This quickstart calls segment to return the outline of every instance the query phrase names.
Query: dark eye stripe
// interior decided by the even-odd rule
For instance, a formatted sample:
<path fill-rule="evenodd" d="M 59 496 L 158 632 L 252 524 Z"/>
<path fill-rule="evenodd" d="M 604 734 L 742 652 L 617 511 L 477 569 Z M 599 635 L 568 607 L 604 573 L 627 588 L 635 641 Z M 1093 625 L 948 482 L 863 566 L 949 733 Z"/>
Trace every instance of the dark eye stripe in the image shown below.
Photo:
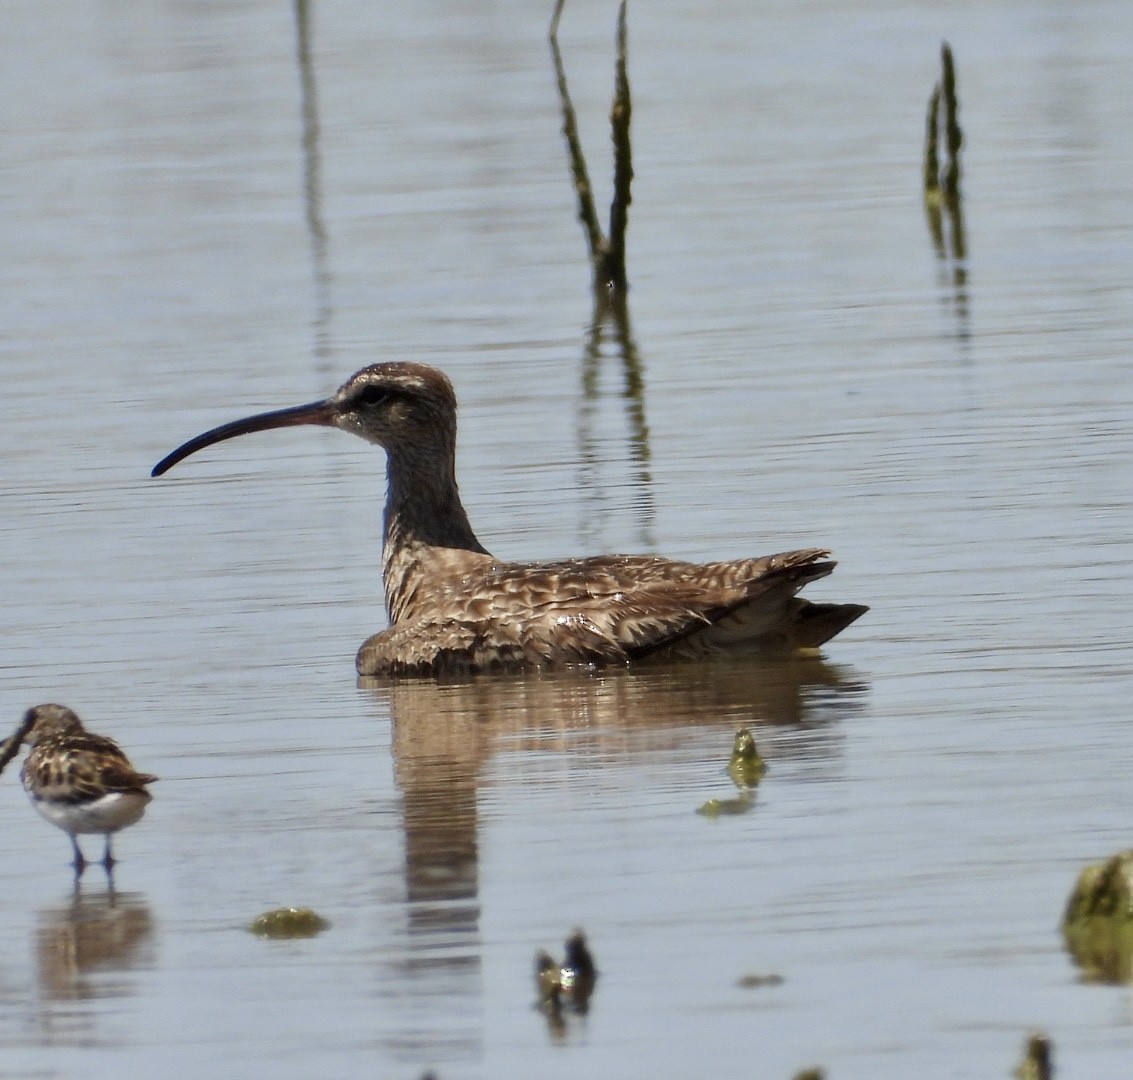
<path fill-rule="evenodd" d="M 389 389 L 384 387 L 371 385 L 362 388 L 358 393 L 354 395 L 354 399 L 358 404 L 373 405 L 381 404 L 390 399 L 393 395 Z"/>

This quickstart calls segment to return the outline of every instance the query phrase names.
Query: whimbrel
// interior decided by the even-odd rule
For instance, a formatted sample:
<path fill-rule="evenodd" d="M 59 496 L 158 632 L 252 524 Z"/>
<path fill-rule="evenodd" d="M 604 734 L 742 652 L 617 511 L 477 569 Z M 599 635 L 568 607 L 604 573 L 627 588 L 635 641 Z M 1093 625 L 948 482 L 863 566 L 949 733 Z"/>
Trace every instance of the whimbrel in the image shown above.
<path fill-rule="evenodd" d="M 640 555 L 610 555 L 543 563 L 502 562 L 491 555 L 475 536 L 460 498 L 455 474 L 456 400 L 451 383 L 442 372 L 422 364 L 395 362 L 371 365 L 356 373 L 325 401 L 259 414 L 216 427 L 186 442 L 153 467 L 157 477 L 188 456 L 215 443 L 247 433 L 294 425 L 339 427 L 383 447 L 387 455 L 388 489 L 382 566 L 390 627 L 365 640 L 357 655 L 357 671 L 364 676 L 417 676 L 579 664 L 623 664 L 643 660 L 689 658 L 736 650 L 812 653 L 869 609 L 863 605 L 811 603 L 795 596 L 807 583 L 831 574 L 835 564 L 824 549 L 802 549 L 763 557 L 698 564 Z"/>
<path fill-rule="evenodd" d="M 72 709 L 56 704 L 43 704 L 28 710 L 19 728 L 0 748 L 0 771 L 17 755 L 25 742 L 31 749 L 21 770 L 21 781 L 35 809 L 43 818 L 70 835 L 76 874 L 80 875 L 87 864 L 77 840 L 77 834 L 101 834 L 105 836 L 103 863 L 109 873 L 113 865 L 112 834 L 139 821 L 152 797 L 145 786 L 159 779 L 155 776 L 136 772 L 124 752 L 112 739 L 88 732 Z"/>

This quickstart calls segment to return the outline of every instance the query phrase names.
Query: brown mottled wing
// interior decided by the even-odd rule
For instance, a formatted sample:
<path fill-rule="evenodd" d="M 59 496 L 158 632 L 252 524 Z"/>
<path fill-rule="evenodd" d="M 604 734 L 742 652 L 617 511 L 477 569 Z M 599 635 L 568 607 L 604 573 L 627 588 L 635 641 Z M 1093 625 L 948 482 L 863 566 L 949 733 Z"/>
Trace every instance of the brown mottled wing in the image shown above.
<path fill-rule="evenodd" d="M 509 606 L 529 614 L 522 622 L 523 630 L 545 662 L 563 662 L 556 655 L 576 622 L 584 623 L 602 642 L 599 655 L 587 657 L 588 662 L 633 660 L 661 651 L 692 637 L 709 646 L 695 651 L 711 651 L 714 642 L 747 641 L 779 631 L 781 622 L 792 619 L 793 596 L 809 582 L 830 574 L 835 566 L 824 549 L 806 549 L 753 559 L 703 564 L 681 563 L 659 558 L 610 556 L 536 567 L 506 566 L 494 572 L 496 588 L 483 589 L 480 615 L 494 622 L 506 619 Z"/>
<path fill-rule="evenodd" d="M 752 585 L 772 571 L 805 566 L 818 570 L 809 580 L 832 573 L 835 565 L 827 549 L 802 549 L 755 558 L 720 561 L 706 564 L 682 562 L 660 557 L 632 555 L 612 555 L 537 564 L 515 563 L 497 564 L 484 579 L 485 586 L 521 593 L 543 578 L 557 595 L 609 595 L 619 592 L 633 592 L 653 586 L 669 589 L 705 590 L 739 588 Z"/>
<path fill-rule="evenodd" d="M 646 592 L 637 600 L 610 585 L 603 587 L 593 580 L 578 589 L 548 588 L 544 580 L 525 580 L 522 575 L 513 575 L 492 582 L 492 588 L 476 590 L 460 604 L 404 621 L 367 639 L 358 653 L 356 667 L 362 676 L 405 676 L 517 670 L 551 665 L 624 663 L 652 649 L 655 641 L 666 640 L 709 624 L 709 616 L 679 600 Z M 716 606 L 724 602 L 723 594 L 718 596 Z"/>
<path fill-rule="evenodd" d="M 73 795 L 93 797 L 111 792 L 144 792 L 145 785 L 158 781 L 156 775 L 137 773 L 125 754 L 114 741 L 105 737 L 87 733 L 68 736 L 64 749 L 44 744 L 37 744 L 25 767 L 36 770 L 41 794 L 50 797 L 55 786 L 64 787 Z"/>
<path fill-rule="evenodd" d="M 478 617 L 427 615 L 398 624 L 369 638 L 357 653 L 356 666 L 360 676 L 419 676 L 519 670 L 548 664 L 607 663 L 629 659 L 619 648 L 585 619 L 578 618 L 571 627 L 571 634 L 556 638 L 554 656 L 548 656 L 541 635 L 531 633 L 530 621 L 516 618 L 488 624 Z"/>
<path fill-rule="evenodd" d="M 831 572 L 834 563 L 822 561 L 827 552 L 816 549 L 729 563 L 698 565 L 644 557 L 613 556 L 551 564 L 496 564 L 482 578 L 462 583 L 462 595 L 452 594 L 441 611 L 397 624 L 367 641 L 358 654 L 357 665 L 360 675 L 415 675 L 537 667 L 546 665 L 624 663 L 663 649 L 706 629 L 740 607 L 760 608 L 762 621 L 773 625 L 800 587 Z"/>

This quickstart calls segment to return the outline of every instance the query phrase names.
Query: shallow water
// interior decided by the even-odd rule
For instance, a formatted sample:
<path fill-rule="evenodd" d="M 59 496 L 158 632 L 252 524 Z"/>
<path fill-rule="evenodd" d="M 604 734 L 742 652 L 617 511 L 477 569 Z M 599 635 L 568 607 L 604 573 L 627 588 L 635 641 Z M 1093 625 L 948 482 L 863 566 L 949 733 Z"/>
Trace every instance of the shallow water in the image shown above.
<path fill-rule="evenodd" d="M 6 161 L 0 174 L 4 504 L 0 525 L 0 664 L 10 725 L 30 703 L 63 700 L 162 778 L 145 821 L 119 838 L 115 895 L 93 867 L 73 898 L 66 839 L 34 818 L 10 768 L 0 789 L 5 919 L 0 934 L 0 1076 L 390 1076 L 785 1076 L 818 1062 L 833 1076 L 1004 1076 L 1034 1026 L 1049 1031 L 1064 1076 L 1125 1076 L 1133 1045 L 1129 990 L 1082 984 L 1056 929 L 1077 869 L 1132 842 L 1129 636 L 1133 146 L 1125 128 L 1133 13 L 1122 4 L 734 4 L 704 12 L 630 8 L 636 182 L 629 230 L 630 327 L 643 389 L 632 396 L 616 341 L 590 342 L 589 274 L 569 182 L 543 11 L 529 5 L 317 6 L 304 79 L 293 10 L 276 4 L 9 4 L 0 77 Z M 842 563 L 812 594 L 874 605 L 815 665 L 702 667 L 387 687 L 356 685 L 353 652 L 382 623 L 378 558 L 383 466 L 379 452 L 332 432 L 286 431 L 235 440 L 150 481 L 148 468 L 183 439 L 225 419 L 323 396 L 363 363 L 398 357 L 439 364 L 462 400 L 461 485 L 482 540 L 504 558 L 640 549 L 705 559 L 827 543 Z M 959 65 L 968 258 L 961 264 L 935 253 L 919 192 L 922 119 L 945 37 Z M 600 206 L 608 200 L 614 7 L 570 0 L 559 36 Z M 589 1013 L 554 1031 L 533 1005 L 532 957 L 584 925 L 602 972 Z M 736 796 L 724 766 L 736 727 L 751 725 L 771 766 L 747 813 L 710 819 L 694 813 L 707 799 Z M 264 909 L 310 904 L 333 924 L 310 941 L 263 942 L 243 930 Z M 772 973 L 783 982 L 745 989 L 739 979 Z"/>

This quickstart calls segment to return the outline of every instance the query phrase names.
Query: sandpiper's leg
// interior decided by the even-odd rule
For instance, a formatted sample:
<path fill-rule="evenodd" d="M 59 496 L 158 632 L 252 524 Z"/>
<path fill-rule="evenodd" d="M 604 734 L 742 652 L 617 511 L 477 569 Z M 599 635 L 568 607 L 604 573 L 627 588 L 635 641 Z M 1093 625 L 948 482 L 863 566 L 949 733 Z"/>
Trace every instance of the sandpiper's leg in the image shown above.
<path fill-rule="evenodd" d="M 107 833 L 105 837 L 105 845 L 104 856 L 102 860 L 102 864 L 108 872 L 111 871 L 116 862 L 112 854 L 112 833 Z"/>
<path fill-rule="evenodd" d="M 70 833 L 73 851 L 73 860 L 72 865 L 75 871 L 76 878 L 81 877 L 86 866 L 86 861 L 79 846 L 75 835 Z"/>

